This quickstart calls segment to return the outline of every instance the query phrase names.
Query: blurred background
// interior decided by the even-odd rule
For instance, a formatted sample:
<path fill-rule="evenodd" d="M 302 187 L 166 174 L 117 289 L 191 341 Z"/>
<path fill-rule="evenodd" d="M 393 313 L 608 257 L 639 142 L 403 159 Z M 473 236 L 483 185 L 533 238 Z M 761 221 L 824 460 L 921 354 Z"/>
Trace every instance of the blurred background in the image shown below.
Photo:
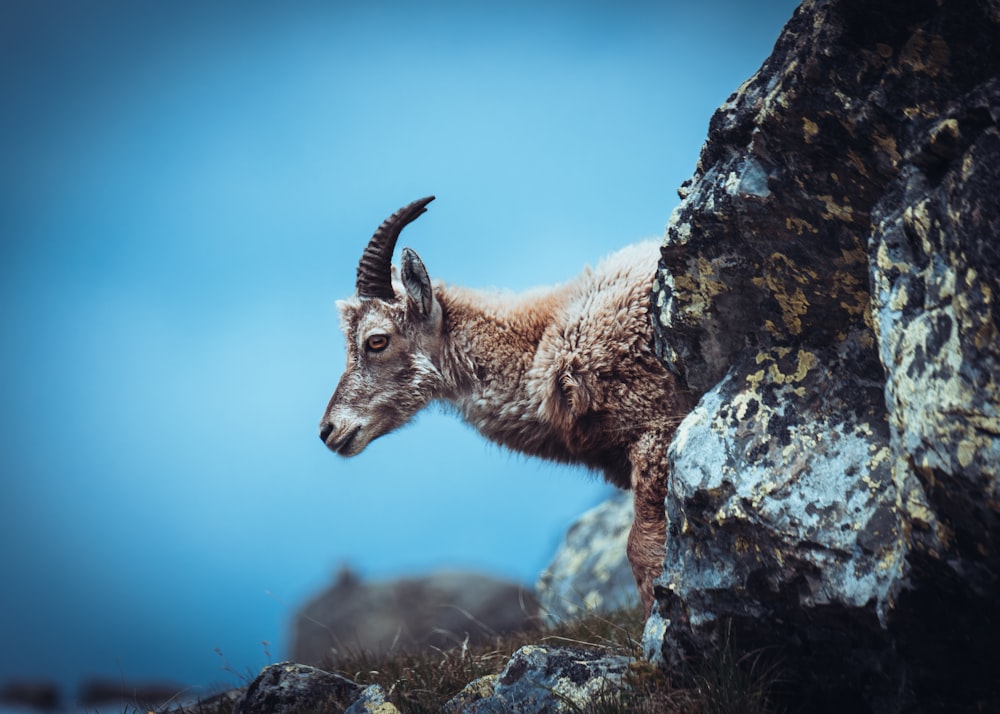
<path fill-rule="evenodd" d="M 333 301 L 352 293 L 357 257 L 376 226 L 403 203 L 432 192 L 439 198 L 400 241 L 419 250 L 432 276 L 463 285 L 516 289 L 564 281 L 618 246 L 662 233 L 682 181 L 692 174 L 711 114 L 763 62 L 796 3 L 791 0 L 664 2 L 200 2 L 4 0 L 0 7 L 0 319 L 3 352 L 0 364 L 0 679 L 50 678 L 71 689 L 83 676 L 172 680 L 197 688 L 239 684 L 235 675 L 283 658 L 292 611 L 348 564 L 370 579 L 465 567 L 532 584 L 576 516 L 609 494 L 600 479 L 579 469 L 554 466 L 501 451 L 436 407 L 350 461 L 328 453 L 317 437 L 318 421 L 343 367 L 344 349 Z"/>

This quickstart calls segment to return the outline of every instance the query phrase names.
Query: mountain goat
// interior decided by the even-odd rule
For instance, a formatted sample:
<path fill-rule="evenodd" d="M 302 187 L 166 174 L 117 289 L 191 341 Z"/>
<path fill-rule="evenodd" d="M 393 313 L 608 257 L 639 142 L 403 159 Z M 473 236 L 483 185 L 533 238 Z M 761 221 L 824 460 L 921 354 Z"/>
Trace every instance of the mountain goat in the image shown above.
<path fill-rule="evenodd" d="M 653 581 L 662 567 L 666 532 L 664 501 L 667 485 L 667 449 L 678 421 L 693 407 L 693 399 L 654 354 L 649 302 L 651 284 L 659 254 L 656 242 L 641 243 L 620 250 L 564 285 L 514 298 L 432 283 L 418 253 L 404 247 L 399 273 L 390 264 L 399 232 L 425 211 L 433 196 L 413 202 L 396 212 L 378 228 L 361 257 L 357 271 L 356 294 L 338 305 L 347 343 L 347 366 L 320 422 L 320 436 L 328 448 L 343 456 L 357 455 L 374 439 L 400 427 L 431 401 L 446 401 L 487 438 L 516 451 L 566 463 L 578 463 L 602 472 L 609 483 L 633 491 L 635 514 L 626 553 L 648 616 L 653 600 Z"/>

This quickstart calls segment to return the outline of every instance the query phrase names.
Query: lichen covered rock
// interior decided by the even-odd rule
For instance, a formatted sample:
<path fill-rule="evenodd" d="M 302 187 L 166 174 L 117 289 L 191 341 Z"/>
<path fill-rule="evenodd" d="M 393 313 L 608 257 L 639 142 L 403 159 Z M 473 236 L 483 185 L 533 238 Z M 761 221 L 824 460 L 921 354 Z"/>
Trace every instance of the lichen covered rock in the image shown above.
<path fill-rule="evenodd" d="M 445 711 L 466 714 L 503 714 L 509 712 L 524 714 L 539 714 L 551 712 L 578 712 L 599 701 L 601 697 L 611 695 L 622 687 L 630 661 L 628 657 L 605 655 L 593 651 L 566 647 L 526 646 L 517 650 L 500 675 L 491 675 L 472 683 L 446 705 Z"/>
<path fill-rule="evenodd" d="M 703 399 L 675 436 L 670 489 L 668 551 L 658 591 L 659 616 L 648 624 L 645 645 L 650 655 L 674 662 L 718 638 L 723 625 L 747 648 L 772 647 L 783 654 L 793 678 L 824 707 L 900 711 L 912 706 L 1000 706 L 998 686 L 989 670 L 1000 629 L 1000 337 L 994 301 L 1000 290 L 1000 51 L 1000 5 L 989 1 L 897 2 L 890 0 L 806 0 L 786 26 L 767 61 L 715 114 L 695 174 L 681 189 L 682 201 L 671 217 L 653 290 L 658 351 Z"/>
<path fill-rule="evenodd" d="M 707 651 L 725 629 L 733 626 L 739 641 L 751 648 L 779 648 L 811 638 L 816 650 L 808 667 L 795 675 L 801 685 L 814 689 L 825 687 L 825 675 L 855 656 L 866 663 L 880 658 L 891 640 L 884 630 L 904 567 L 905 538 L 896 507 L 897 492 L 892 480 L 889 438 L 881 389 L 853 372 L 850 362 L 831 351 L 781 348 L 748 355 L 702 400 L 677 431 L 673 447 L 674 467 L 667 504 L 668 532 L 664 574 L 658 582 L 659 610 L 647 624 L 644 642 L 650 659 L 677 665 L 687 656 Z M 860 617 L 861 627 L 843 626 Z"/>
<path fill-rule="evenodd" d="M 309 666 L 288 662 L 283 662 L 265 667 L 237 701 L 233 709 L 234 714 L 304 714 L 308 712 L 337 710 L 337 702 L 352 701 L 361 696 L 363 688 L 352 681 L 338 675 Z"/>
<path fill-rule="evenodd" d="M 536 586 L 536 592 L 543 621 L 550 625 L 574 619 L 589 613 L 610 612 L 639 605 L 639 600 L 632 571 L 626 556 L 627 540 L 634 516 L 633 500 L 629 492 L 620 492 L 582 515 L 572 524 L 552 561 L 541 575 Z"/>
<path fill-rule="evenodd" d="M 386 699 L 384 690 L 378 685 L 369 685 L 363 689 L 359 697 L 344 712 L 344 714 L 399 714 L 398 708 Z"/>

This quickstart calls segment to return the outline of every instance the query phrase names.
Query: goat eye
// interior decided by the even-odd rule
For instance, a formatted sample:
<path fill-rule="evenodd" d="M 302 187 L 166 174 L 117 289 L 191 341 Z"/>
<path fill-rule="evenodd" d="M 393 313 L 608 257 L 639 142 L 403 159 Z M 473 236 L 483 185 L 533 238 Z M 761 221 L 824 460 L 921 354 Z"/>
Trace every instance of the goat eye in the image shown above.
<path fill-rule="evenodd" d="M 387 335 L 378 334 L 369 336 L 366 341 L 366 346 L 369 351 L 376 352 L 382 351 L 388 346 L 389 340 Z"/>

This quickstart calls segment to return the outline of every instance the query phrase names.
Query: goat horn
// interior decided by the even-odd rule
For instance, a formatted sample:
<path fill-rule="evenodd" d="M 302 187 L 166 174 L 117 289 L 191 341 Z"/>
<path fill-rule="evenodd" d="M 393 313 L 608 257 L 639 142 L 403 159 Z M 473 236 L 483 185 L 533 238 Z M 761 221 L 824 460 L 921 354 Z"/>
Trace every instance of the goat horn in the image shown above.
<path fill-rule="evenodd" d="M 415 201 L 400 209 L 383 222 L 373 235 L 360 260 L 357 271 L 357 293 L 359 297 L 391 299 L 395 297 L 391 284 L 391 261 L 397 240 L 402 229 L 426 211 L 426 206 L 436 197 L 430 196 Z"/>

